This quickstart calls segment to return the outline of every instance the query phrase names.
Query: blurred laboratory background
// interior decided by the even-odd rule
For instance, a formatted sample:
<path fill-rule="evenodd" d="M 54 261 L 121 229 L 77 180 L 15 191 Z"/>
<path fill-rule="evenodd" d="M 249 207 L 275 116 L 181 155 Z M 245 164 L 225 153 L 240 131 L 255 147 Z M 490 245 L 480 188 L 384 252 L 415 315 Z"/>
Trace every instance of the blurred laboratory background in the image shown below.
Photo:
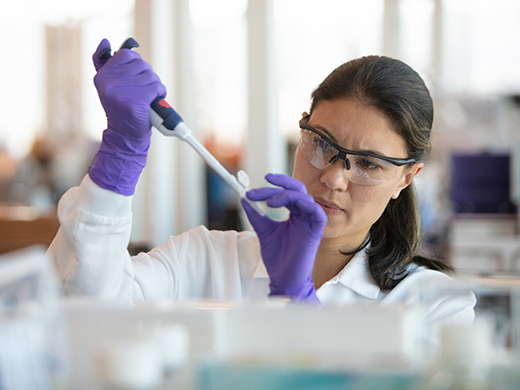
<path fill-rule="evenodd" d="M 407 62 L 423 76 L 434 98 L 436 112 L 432 152 L 416 183 L 423 215 L 425 248 L 436 256 L 448 259 L 463 272 L 477 275 L 520 274 L 520 240 L 518 210 L 520 187 L 520 2 L 516 0 L 371 0 L 105 0 L 78 1 L 60 0 L 0 0 L 0 30 L 2 37 L 0 79 L 0 253 L 37 243 L 48 245 L 58 229 L 55 207 L 61 195 L 69 188 L 78 184 L 88 169 L 107 123 L 92 80 L 95 73 L 90 57 L 103 37 L 109 39 L 115 51 L 129 35 L 140 43 L 139 53 L 150 62 L 168 88 L 168 99 L 192 129 L 197 137 L 234 174 L 241 168 L 250 174 L 253 187 L 262 185 L 265 172 L 291 173 L 300 114 L 309 108 L 311 92 L 332 69 L 350 59 L 373 54 L 393 56 Z M 137 250 L 161 244 L 169 237 L 201 224 L 217 229 L 244 229 L 235 193 L 218 178 L 187 145 L 154 131 L 149 161 L 139 183 L 133 205 L 134 221 L 130 250 Z"/>

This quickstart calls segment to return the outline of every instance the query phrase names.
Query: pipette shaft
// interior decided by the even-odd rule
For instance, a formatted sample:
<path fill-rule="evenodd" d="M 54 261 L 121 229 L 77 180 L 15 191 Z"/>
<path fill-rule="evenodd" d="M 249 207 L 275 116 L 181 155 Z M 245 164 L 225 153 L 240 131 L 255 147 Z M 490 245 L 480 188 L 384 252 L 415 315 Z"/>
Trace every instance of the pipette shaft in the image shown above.
<path fill-rule="evenodd" d="M 227 183 L 239 193 L 240 197 L 245 199 L 256 211 L 262 215 L 266 215 L 265 211 L 255 202 L 250 201 L 246 196 L 246 189 L 211 153 L 193 136 L 191 131 L 174 109 L 168 104 L 164 98 L 158 97 L 152 102 L 150 112 L 150 118 L 152 125 L 158 129 L 162 133 L 167 136 L 173 136 L 177 137 L 191 145 L 194 149 L 219 176 Z"/>

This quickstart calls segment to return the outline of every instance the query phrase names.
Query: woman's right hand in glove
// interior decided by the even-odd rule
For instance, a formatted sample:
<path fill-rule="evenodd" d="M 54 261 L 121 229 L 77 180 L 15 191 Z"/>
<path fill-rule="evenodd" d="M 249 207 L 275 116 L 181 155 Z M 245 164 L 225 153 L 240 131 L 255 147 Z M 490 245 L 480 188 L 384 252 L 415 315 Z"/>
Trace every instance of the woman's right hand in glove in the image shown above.
<path fill-rule="evenodd" d="M 104 38 L 93 55 L 93 60 L 97 73 L 94 78 L 94 83 L 107 117 L 107 128 L 103 134 L 103 139 L 99 150 L 89 171 L 90 178 L 101 187 L 125 195 L 133 194 L 140 174 L 146 163 L 147 153 L 150 145 L 151 129 L 149 114 L 150 105 L 157 96 L 166 96 L 166 89 L 150 66 L 137 52 L 127 49 L 121 49 L 107 59 L 102 59 L 102 53 L 110 50 L 110 43 Z"/>

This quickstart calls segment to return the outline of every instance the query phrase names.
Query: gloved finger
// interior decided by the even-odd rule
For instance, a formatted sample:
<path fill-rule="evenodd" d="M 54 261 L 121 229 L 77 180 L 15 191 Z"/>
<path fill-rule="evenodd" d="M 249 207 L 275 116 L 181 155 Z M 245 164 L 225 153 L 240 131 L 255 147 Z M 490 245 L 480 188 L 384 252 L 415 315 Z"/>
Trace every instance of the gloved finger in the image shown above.
<path fill-rule="evenodd" d="M 153 95 L 150 102 L 158 96 L 166 96 L 166 88 L 161 82 L 159 77 L 144 60 L 137 60 L 126 64 L 113 68 L 113 63 L 107 64 L 108 65 L 94 76 L 94 83 L 98 91 L 102 91 L 106 95 L 117 95 L 123 98 L 130 97 L 137 97 L 135 93 L 142 94 Z M 140 70 L 140 74 L 135 72 Z"/>
<path fill-rule="evenodd" d="M 92 57 L 94 66 L 97 72 L 104 64 L 105 64 L 110 57 L 107 57 L 107 59 L 102 59 L 103 54 L 107 52 L 110 52 L 111 48 L 110 42 L 106 39 L 104 38 L 100 43 Z"/>
<path fill-rule="evenodd" d="M 156 85 L 155 93 L 155 97 L 150 101 L 150 104 L 159 96 L 166 98 L 167 92 L 166 86 L 160 82 Z"/>
<path fill-rule="evenodd" d="M 156 83 L 160 84 L 161 83 L 160 79 L 150 68 L 140 73 L 134 74 L 122 74 L 117 77 L 111 76 L 106 78 L 111 87 L 116 88 L 121 88 L 125 87 L 130 88 L 134 88 L 145 87 Z M 101 82 L 104 82 L 103 77 L 101 77 Z"/>
<path fill-rule="evenodd" d="M 98 73 L 94 77 L 94 81 L 100 83 L 106 83 L 113 86 L 118 85 L 139 85 L 148 84 L 154 80 L 159 80 L 159 76 L 157 76 L 149 65 L 141 59 L 135 59 L 135 60 L 118 65 L 111 61 L 101 68 Z M 134 79 L 135 77 L 140 75 L 141 79 Z M 142 80 L 148 76 L 149 80 L 144 81 Z"/>
<path fill-rule="evenodd" d="M 240 199 L 241 204 L 249 220 L 253 219 L 254 220 L 262 216 L 246 201 L 244 198 Z"/>
<path fill-rule="evenodd" d="M 292 190 L 286 190 L 279 188 L 264 187 L 266 188 L 252 189 L 245 194 L 250 200 L 259 201 L 265 201 L 269 207 L 276 208 L 285 206 L 292 212 L 300 215 L 305 216 L 310 212 L 313 213 L 317 210 L 323 212 L 322 208 L 319 206 L 309 194 L 303 192 Z"/>
<path fill-rule="evenodd" d="M 114 98 L 119 97 L 118 99 L 122 101 L 126 100 L 148 102 L 150 105 L 156 97 L 160 96 L 165 97 L 167 93 L 166 88 L 158 79 L 147 84 L 141 85 L 118 85 L 112 86 L 105 94 L 105 96 L 114 97 Z"/>
<path fill-rule="evenodd" d="M 270 207 L 275 208 L 280 207 L 284 207 L 288 208 L 291 213 L 295 213 L 299 215 L 305 216 L 315 209 L 321 208 L 314 200 L 310 195 L 296 191 L 288 190 L 284 190 L 266 200 L 266 204 Z"/>
<path fill-rule="evenodd" d="M 286 206 L 289 210 L 291 214 L 290 218 L 294 217 L 303 219 L 308 225 L 311 231 L 318 237 L 322 237 L 324 228 L 325 228 L 328 219 L 323 209 L 310 197 L 304 197 Z"/>
<path fill-rule="evenodd" d="M 97 87 L 105 85 L 115 86 L 120 85 L 128 85 L 136 82 L 132 79 L 137 75 L 148 72 L 149 76 L 153 74 L 150 66 L 146 62 L 141 59 L 136 59 L 125 63 L 117 64 L 113 61 L 110 61 L 101 68 L 94 77 L 94 82 Z M 149 84 L 149 81 L 145 82 Z M 143 82 L 139 83 L 143 85 Z"/>
<path fill-rule="evenodd" d="M 129 63 L 136 60 L 140 60 L 149 66 L 147 62 L 142 59 L 141 55 L 137 52 L 132 50 L 126 49 L 119 50 L 111 57 L 110 62 L 111 66 L 114 67 Z"/>
<path fill-rule="evenodd" d="M 323 209 L 313 200 L 306 199 L 297 202 L 297 205 L 303 217 L 311 222 L 311 228 L 314 234 L 321 236 L 326 225 L 328 220 L 327 216 Z"/>
<path fill-rule="evenodd" d="M 133 77 L 139 75 L 146 74 L 153 75 L 155 74 L 152 69 L 150 65 L 143 60 L 139 58 L 135 58 L 126 63 L 118 64 L 111 62 L 104 67 L 100 72 L 110 78 L 114 78 L 118 76 L 122 77 L 126 76 Z"/>
<path fill-rule="evenodd" d="M 307 193 L 306 187 L 303 183 L 292 177 L 287 175 L 282 174 L 278 174 L 269 173 L 265 177 L 268 182 L 274 185 L 284 188 L 288 190 L 293 190 L 305 193 Z"/>
<path fill-rule="evenodd" d="M 269 207 L 279 207 L 288 206 L 291 204 L 295 203 L 300 200 L 308 198 L 313 200 L 311 196 L 306 193 L 298 192 L 300 191 L 280 189 L 277 193 L 273 193 L 266 201 Z"/>
<path fill-rule="evenodd" d="M 264 187 L 262 188 L 258 188 L 249 190 L 246 194 L 247 198 L 254 201 L 264 201 L 280 192 L 284 191 L 284 189 L 280 188 L 268 187 Z"/>
<path fill-rule="evenodd" d="M 263 216 L 256 211 L 243 197 L 240 201 L 243 208 L 247 216 L 255 231 L 260 235 L 264 232 L 269 232 L 274 230 L 273 225 L 277 223 L 266 216 Z"/>

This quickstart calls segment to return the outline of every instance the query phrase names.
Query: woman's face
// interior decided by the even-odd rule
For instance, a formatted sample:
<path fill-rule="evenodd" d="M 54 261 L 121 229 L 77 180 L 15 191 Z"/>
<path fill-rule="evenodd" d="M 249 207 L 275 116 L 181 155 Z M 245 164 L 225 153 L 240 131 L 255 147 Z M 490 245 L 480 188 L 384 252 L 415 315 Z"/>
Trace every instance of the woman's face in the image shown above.
<path fill-rule="evenodd" d="M 413 178 L 422 168 L 422 162 L 411 166 L 400 166 L 394 178 L 384 183 L 375 185 L 362 185 L 353 183 L 349 180 L 344 162 L 337 160 L 323 169 L 316 168 L 306 160 L 298 147 L 296 152 L 293 176 L 305 184 L 308 192 L 324 210 L 329 218 L 324 233 L 324 238 L 347 238 L 355 245 L 360 245 L 371 227 L 380 217 L 391 198 L 397 198 L 401 190 L 410 184 Z M 307 124 L 326 134 L 344 148 L 355 151 L 371 151 L 387 157 L 408 158 L 404 140 L 393 128 L 389 118 L 374 108 L 365 106 L 353 97 L 329 101 L 320 102 L 314 110 Z"/>

